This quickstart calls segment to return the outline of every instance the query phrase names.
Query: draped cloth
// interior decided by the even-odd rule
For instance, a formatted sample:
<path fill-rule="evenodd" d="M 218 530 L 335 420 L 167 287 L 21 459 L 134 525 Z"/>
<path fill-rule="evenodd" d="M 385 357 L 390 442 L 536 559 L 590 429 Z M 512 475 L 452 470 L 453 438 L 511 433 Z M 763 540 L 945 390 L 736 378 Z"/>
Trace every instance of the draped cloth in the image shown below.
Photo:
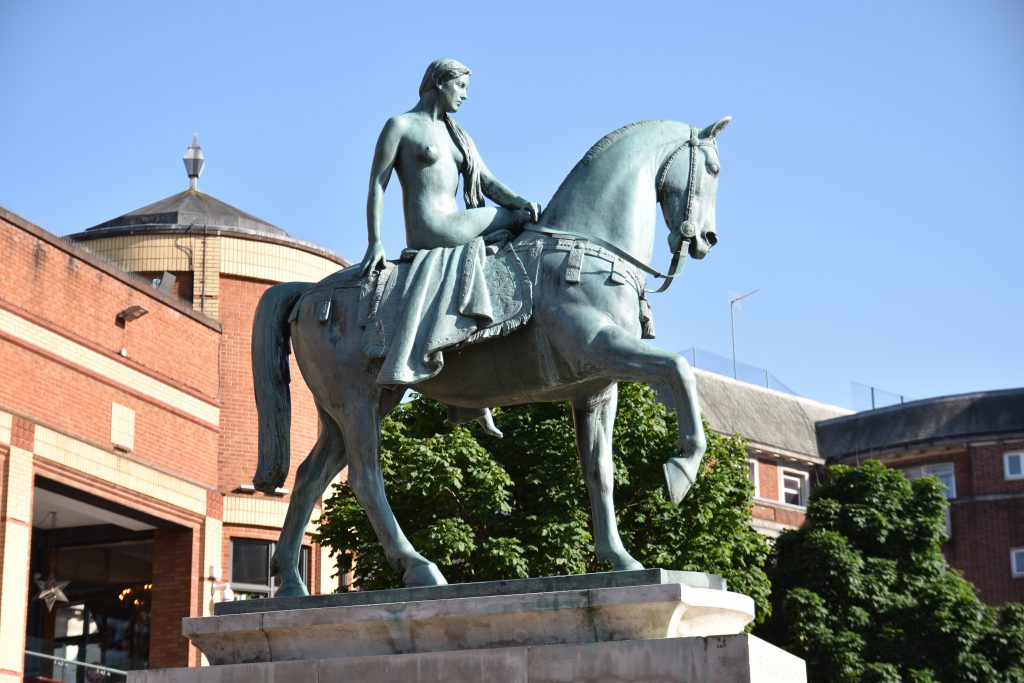
<path fill-rule="evenodd" d="M 435 376 L 444 368 L 444 350 L 511 332 L 526 323 L 532 315 L 532 285 L 516 252 L 507 245 L 500 249 L 485 244 L 483 238 L 477 237 L 468 244 L 455 247 L 418 250 L 397 264 L 390 263 L 377 276 L 376 285 L 364 295 L 362 306 L 365 310 L 364 350 L 370 358 L 385 358 L 377 378 L 378 385 L 413 384 Z"/>

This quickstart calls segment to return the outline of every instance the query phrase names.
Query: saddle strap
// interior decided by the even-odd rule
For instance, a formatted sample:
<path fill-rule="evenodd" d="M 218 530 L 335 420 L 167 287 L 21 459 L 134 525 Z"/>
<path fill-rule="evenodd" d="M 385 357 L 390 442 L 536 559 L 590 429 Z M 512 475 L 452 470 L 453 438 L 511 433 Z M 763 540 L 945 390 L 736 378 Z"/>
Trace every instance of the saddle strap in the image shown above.
<path fill-rule="evenodd" d="M 674 251 L 668 274 L 662 273 L 654 269 L 613 244 L 596 237 L 569 231 L 560 230 L 548 227 L 539 227 L 534 224 L 525 226 L 525 230 L 556 237 L 566 237 L 587 240 L 607 249 L 642 271 L 654 277 L 666 280 L 658 290 L 646 290 L 650 293 L 660 293 L 666 290 L 671 283 L 672 279 L 682 271 L 681 253 L 686 240 L 681 241 L 679 248 Z"/>

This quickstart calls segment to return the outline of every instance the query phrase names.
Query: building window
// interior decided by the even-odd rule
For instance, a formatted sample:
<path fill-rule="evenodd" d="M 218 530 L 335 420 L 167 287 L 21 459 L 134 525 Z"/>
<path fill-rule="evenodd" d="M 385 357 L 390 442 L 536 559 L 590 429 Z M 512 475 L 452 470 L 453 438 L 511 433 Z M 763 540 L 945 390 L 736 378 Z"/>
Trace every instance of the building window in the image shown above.
<path fill-rule="evenodd" d="M 907 479 L 911 481 L 924 476 L 934 476 L 938 478 L 945 488 L 945 492 L 947 499 L 952 499 L 956 498 L 956 492 L 954 468 L 953 463 L 939 463 L 907 468 L 902 470 Z"/>
<path fill-rule="evenodd" d="M 278 587 L 278 579 L 272 572 L 271 563 L 276 543 L 257 539 L 231 538 L 231 576 L 230 586 L 235 595 L 235 599 L 272 598 Z M 309 587 L 310 577 L 310 564 L 311 552 L 309 546 L 303 546 L 300 553 L 299 564 L 299 572 L 305 584 Z"/>
<path fill-rule="evenodd" d="M 907 468 L 902 470 L 907 479 L 911 481 L 926 476 L 933 476 L 939 479 L 945 489 L 946 498 L 952 501 L 956 496 L 954 467 L 952 463 L 939 463 Z M 945 512 L 945 527 L 948 536 L 952 537 L 952 530 L 950 509 L 947 505 Z"/>
<path fill-rule="evenodd" d="M 753 493 L 754 497 L 760 497 L 759 476 L 759 470 L 758 461 L 752 458 L 748 460 L 748 476 L 753 489 Z"/>
<path fill-rule="evenodd" d="M 1024 548 L 1015 548 L 1010 551 L 1011 561 L 1011 573 L 1013 578 L 1024 578 Z"/>
<path fill-rule="evenodd" d="M 1008 452 L 1004 453 L 1004 468 L 1005 478 L 1009 480 L 1024 479 L 1024 451 L 1017 451 L 1013 452 Z"/>
<path fill-rule="evenodd" d="M 809 491 L 809 480 L 807 472 L 785 469 L 781 469 L 781 479 L 782 501 L 788 504 L 802 507 L 806 507 Z"/>

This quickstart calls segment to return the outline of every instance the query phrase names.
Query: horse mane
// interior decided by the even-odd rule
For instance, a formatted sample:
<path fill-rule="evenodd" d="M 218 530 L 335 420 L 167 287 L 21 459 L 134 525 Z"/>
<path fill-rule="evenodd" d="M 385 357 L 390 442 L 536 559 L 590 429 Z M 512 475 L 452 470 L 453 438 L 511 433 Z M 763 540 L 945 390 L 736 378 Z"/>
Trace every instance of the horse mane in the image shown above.
<path fill-rule="evenodd" d="M 548 225 L 547 221 L 564 222 L 567 218 L 561 213 L 566 202 L 571 202 L 574 190 L 582 183 L 586 184 L 588 176 L 616 154 L 610 150 L 616 149 L 618 142 L 628 146 L 628 140 L 645 136 L 644 131 L 655 131 L 645 148 L 651 145 L 662 147 L 662 143 L 681 136 L 685 129 L 685 137 L 689 137 L 691 129 L 690 125 L 678 121 L 663 119 L 650 119 L 627 124 L 609 133 L 594 143 L 562 181 L 541 216 L 539 225 Z M 654 149 L 644 149 L 644 158 L 650 159 Z M 607 169 L 612 174 L 618 174 L 623 169 Z M 664 135 L 659 134 L 667 127 Z M 676 126 L 680 129 L 677 136 Z"/>
<path fill-rule="evenodd" d="M 602 152 L 627 133 L 635 129 L 652 125 L 657 124 L 669 123 L 670 121 L 662 119 L 653 119 L 651 120 L 644 120 L 627 124 L 609 133 L 596 142 L 573 168 L 569 175 L 580 168 L 588 165 Z"/>

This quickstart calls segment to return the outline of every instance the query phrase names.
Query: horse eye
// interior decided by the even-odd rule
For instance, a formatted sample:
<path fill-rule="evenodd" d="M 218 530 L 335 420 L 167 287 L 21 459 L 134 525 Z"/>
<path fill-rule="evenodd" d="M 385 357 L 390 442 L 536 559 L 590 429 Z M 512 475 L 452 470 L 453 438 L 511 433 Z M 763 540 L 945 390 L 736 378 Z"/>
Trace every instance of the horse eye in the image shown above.
<path fill-rule="evenodd" d="M 712 175 L 716 175 L 720 172 L 720 167 L 716 162 L 711 162 L 707 164 L 707 169 Z"/>

